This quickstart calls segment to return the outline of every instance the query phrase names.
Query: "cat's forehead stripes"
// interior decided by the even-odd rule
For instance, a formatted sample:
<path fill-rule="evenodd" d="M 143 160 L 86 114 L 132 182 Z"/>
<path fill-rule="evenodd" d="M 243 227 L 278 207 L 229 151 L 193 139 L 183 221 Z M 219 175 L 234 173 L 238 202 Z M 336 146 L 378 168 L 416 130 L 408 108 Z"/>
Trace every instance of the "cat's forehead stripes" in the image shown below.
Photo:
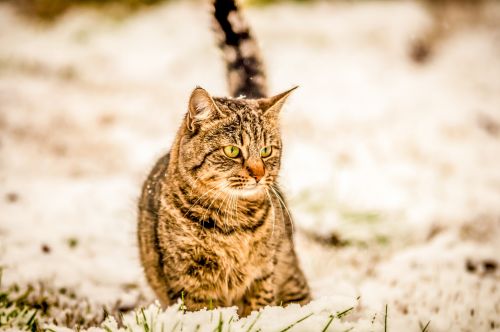
<path fill-rule="evenodd" d="M 263 132 L 261 115 L 255 111 L 246 111 L 241 116 L 241 129 L 243 140 L 243 145 L 252 145 L 252 143 L 261 143 L 262 133 Z"/>
<path fill-rule="evenodd" d="M 261 147 L 267 143 L 274 136 L 264 128 L 269 128 L 272 124 L 265 124 L 266 120 L 263 117 L 264 112 L 259 106 L 258 102 L 254 100 L 233 99 L 225 98 L 214 98 L 214 100 L 221 111 L 226 114 L 232 114 L 236 115 L 233 122 L 229 124 L 225 124 L 226 134 L 243 146 L 251 146 L 259 152 Z M 257 144 L 259 146 L 252 146 Z"/>
<path fill-rule="evenodd" d="M 247 114 L 250 112 L 257 114 L 262 114 L 262 110 L 261 110 L 257 101 L 255 100 L 241 99 L 227 98 L 221 97 L 212 98 L 221 111 L 229 113 Z"/>

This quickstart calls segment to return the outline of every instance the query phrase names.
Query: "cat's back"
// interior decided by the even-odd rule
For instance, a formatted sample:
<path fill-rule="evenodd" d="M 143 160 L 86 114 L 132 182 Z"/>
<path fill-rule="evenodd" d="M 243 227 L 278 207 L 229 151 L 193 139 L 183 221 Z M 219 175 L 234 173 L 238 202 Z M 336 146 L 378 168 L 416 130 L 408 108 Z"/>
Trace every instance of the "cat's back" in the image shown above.
<path fill-rule="evenodd" d="M 143 185 L 139 202 L 139 213 L 140 217 L 143 212 L 154 213 L 158 208 L 157 204 L 157 200 L 155 200 L 160 184 L 161 179 L 166 175 L 167 170 L 170 159 L 170 153 L 167 153 L 160 158 L 159 158 L 153 167 Z"/>
<path fill-rule="evenodd" d="M 160 294 L 166 294 L 167 290 L 164 281 L 164 275 L 161 267 L 159 263 L 162 260 L 157 231 L 159 203 L 159 199 L 161 180 L 165 177 L 170 159 L 170 153 L 167 153 L 158 160 L 152 169 L 143 185 L 138 208 L 138 223 L 137 227 L 138 241 L 140 256 L 146 277 L 155 290 L 159 290 Z M 161 297 L 162 303 L 169 300 L 165 297 Z"/>

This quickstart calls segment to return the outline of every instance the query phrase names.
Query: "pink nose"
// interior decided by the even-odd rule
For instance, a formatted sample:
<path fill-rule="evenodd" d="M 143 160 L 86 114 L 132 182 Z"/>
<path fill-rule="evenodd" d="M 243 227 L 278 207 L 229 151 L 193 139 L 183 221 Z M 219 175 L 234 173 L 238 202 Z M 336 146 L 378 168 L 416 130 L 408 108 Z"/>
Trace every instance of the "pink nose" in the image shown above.
<path fill-rule="evenodd" d="M 258 162 L 247 163 L 246 168 L 250 176 L 254 178 L 257 182 L 259 182 L 265 174 L 265 169 L 263 164 L 262 161 L 256 161 Z"/>

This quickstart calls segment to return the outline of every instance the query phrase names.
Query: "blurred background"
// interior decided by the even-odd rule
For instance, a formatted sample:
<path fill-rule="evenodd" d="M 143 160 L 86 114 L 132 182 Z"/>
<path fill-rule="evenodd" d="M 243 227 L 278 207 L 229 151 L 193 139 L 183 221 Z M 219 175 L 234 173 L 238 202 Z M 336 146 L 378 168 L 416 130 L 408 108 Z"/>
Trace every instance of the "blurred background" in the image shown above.
<path fill-rule="evenodd" d="M 297 249 L 316 298 L 324 296 L 359 298 L 354 320 L 370 319 L 388 305 L 393 331 L 421 331 L 430 320 L 427 331 L 487 331 L 500 329 L 500 271 L 498 267 L 500 247 L 500 1 L 281 1 L 251 0 L 241 4 L 263 51 L 272 94 L 299 84 L 283 115 L 284 155 L 281 183 L 288 196 L 296 224 Z M 210 1 L 125 0 L 121 1 L 0 0 L 0 254 L 1 278 L 0 314 L 14 308 L 36 308 L 39 325 L 45 322 L 67 327 L 99 325 L 106 313 L 124 313 L 155 300 L 143 277 L 135 239 L 136 205 L 141 185 L 154 161 L 168 149 L 184 114 L 190 92 L 198 84 L 217 96 L 226 95 L 224 64 L 211 32 Z M 12 317 L 2 324 L 18 324 Z"/>

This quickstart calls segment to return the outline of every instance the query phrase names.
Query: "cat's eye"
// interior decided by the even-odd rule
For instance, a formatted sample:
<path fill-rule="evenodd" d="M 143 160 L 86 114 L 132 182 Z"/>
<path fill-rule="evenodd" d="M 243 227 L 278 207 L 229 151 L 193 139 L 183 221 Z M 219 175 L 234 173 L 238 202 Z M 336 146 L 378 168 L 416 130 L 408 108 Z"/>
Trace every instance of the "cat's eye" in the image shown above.
<path fill-rule="evenodd" d="M 272 151 L 272 147 L 270 146 L 265 146 L 267 147 L 263 147 L 260 151 L 261 158 L 262 157 L 264 158 L 270 156 Z"/>
<path fill-rule="evenodd" d="M 230 158 L 234 158 L 238 157 L 240 153 L 240 149 L 238 147 L 230 145 L 231 146 L 227 146 L 223 149 L 226 156 Z"/>

